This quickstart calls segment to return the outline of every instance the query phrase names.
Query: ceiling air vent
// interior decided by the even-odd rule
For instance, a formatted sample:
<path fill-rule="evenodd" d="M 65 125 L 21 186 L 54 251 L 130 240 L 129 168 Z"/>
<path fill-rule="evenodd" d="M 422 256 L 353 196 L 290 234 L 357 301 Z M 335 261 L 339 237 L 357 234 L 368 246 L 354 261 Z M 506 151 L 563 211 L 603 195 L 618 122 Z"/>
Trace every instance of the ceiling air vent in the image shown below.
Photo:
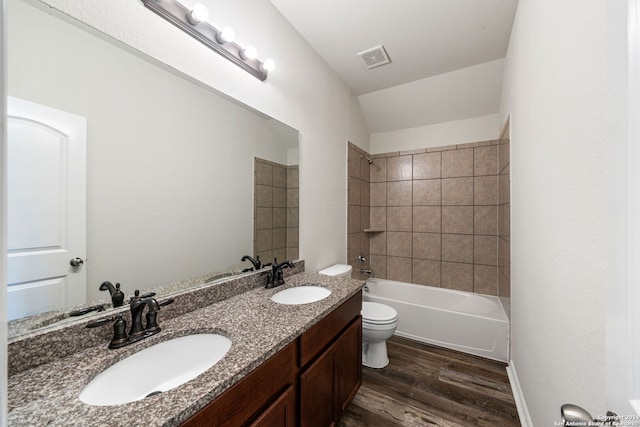
<path fill-rule="evenodd" d="M 358 53 L 366 67 L 370 69 L 387 64 L 392 63 L 384 47 L 381 45 L 362 52 Z"/>

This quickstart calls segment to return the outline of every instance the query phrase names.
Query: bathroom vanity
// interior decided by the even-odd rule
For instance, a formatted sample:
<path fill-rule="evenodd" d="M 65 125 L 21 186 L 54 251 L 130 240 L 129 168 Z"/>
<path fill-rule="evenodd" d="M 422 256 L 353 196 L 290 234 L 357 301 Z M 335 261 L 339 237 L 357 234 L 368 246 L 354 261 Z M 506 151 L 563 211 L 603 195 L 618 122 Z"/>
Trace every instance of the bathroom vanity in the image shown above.
<path fill-rule="evenodd" d="M 61 346 L 53 330 L 49 343 L 43 335 L 34 339 L 40 350 L 19 342 L 22 356 L 10 348 L 10 357 L 31 357 L 38 353 L 39 364 L 27 367 L 26 361 L 10 364 L 16 368 L 9 378 L 9 425 L 67 425 L 71 419 L 75 425 L 155 425 L 170 426 L 253 425 L 258 426 L 331 425 L 337 422 L 361 385 L 361 295 L 362 281 L 324 276 L 310 273 L 300 273 L 287 278 L 284 286 L 268 290 L 258 285 L 249 290 L 169 319 L 168 308 L 190 303 L 195 297 L 190 291 L 176 296 L 175 303 L 159 311 L 158 320 L 162 331 L 154 336 L 121 349 L 107 350 L 109 326 L 102 333 L 97 344 L 68 355 L 46 359 L 46 354 L 56 355 L 56 346 Z M 123 405 L 101 406 L 87 405 L 79 400 L 78 394 L 96 375 L 117 362 L 145 348 L 173 338 L 198 333 L 218 333 L 232 340 L 231 348 L 224 358 L 195 379 L 165 392 Z M 284 305 L 271 301 L 270 297 L 283 289 L 311 284 L 328 288 L 332 293 L 322 300 L 308 304 Z M 77 340 L 96 340 L 82 335 L 96 332 L 77 325 L 60 327 L 78 335 Z M 256 272 L 249 278 L 261 284 L 263 272 Z M 140 375 L 154 375 L 151 370 Z M 226 286 L 223 282 L 212 287 Z"/>
<path fill-rule="evenodd" d="M 232 426 L 245 425 L 258 426 L 331 425 L 339 420 L 342 414 L 357 392 L 362 382 L 361 358 L 362 324 L 360 316 L 362 297 L 360 291 L 348 300 L 230 389 L 197 413 L 182 425 L 190 427 L 201 426 Z"/>

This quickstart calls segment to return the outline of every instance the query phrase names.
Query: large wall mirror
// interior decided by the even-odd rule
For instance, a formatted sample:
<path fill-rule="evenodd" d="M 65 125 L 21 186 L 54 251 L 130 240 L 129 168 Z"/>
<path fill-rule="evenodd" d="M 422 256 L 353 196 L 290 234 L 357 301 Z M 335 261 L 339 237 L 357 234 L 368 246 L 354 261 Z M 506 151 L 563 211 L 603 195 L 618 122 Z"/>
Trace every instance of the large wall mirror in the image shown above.
<path fill-rule="evenodd" d="M 254 223 L 257 198 L 264 200 L 264 194 L 254 194 L 259 187 L 254 181 L 266 163 L 275 171 L 281 166 L 297 177 L 298 131 L 228 99 L 109 40 L 86 31 L 81 24 L 51 13 L 47 6 L 39 7 L 37 0 L 8 0 L 7 5 L 8 95 L 15 98 L 82 117 L 86 120 L 86 253 L 74 255 L 85 260 L 81 267 L 64 267 L 70 271 L 82 270 L 86 276 L 84 288 L 86 302 L 109 301 L 109 293 L 98 291 L 102 281 L 120 282 L 127 297 L 136 289 L 154 289 L 173 282 L 250 266 L 240 262 L 243 255 L 263 254 L 263 263 L 273 254 L 265 237 L 276 230 L 258 232 Z M 295 231 L 286 237 L 286 255 L 297 254 L 297 217 L 283 221 Z M 285 193 L 297 202 L 297 186 L 290 181 Z M 29 184 L 21 183 L 20 194 L 30 194 Z M 24 167 L 32 167 L 27 157 L 22 160 Z M 295 212 L 289 204 L 284 211 Z M 13 301 L 10 283 L 9 304 Z"/>

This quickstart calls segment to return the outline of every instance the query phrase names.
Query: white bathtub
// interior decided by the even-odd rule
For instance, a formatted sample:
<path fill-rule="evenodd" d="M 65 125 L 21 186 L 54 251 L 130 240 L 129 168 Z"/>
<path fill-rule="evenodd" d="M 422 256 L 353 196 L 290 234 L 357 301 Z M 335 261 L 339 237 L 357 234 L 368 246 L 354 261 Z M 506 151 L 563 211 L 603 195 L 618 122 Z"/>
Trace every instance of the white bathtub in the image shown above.
<path fill-rule="evenodd" d="M 471 293 L 440 288 L 372 278 L 368 279 L 363 294 L 364 300 L 382 303 L 397 309 L 399 321 L 396 335 L 508 363 L 508 344 L 509 322 L 499 298 Z"/>

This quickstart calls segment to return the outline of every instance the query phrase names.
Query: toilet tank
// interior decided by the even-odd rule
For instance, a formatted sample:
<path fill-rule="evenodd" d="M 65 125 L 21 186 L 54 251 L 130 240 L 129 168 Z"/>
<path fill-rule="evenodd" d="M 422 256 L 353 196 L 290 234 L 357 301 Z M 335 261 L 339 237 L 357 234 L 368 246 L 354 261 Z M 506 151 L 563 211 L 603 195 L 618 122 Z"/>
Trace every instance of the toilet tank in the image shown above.
<path fill-rule="evenodd" d="M 319 271 L 318 270 L 318 274 L 330 276 L 334 277 L 338 277 L 351 278 L 352 269 L 352 265 L 338 264 L 334 265 L 330 266 Z"/>

